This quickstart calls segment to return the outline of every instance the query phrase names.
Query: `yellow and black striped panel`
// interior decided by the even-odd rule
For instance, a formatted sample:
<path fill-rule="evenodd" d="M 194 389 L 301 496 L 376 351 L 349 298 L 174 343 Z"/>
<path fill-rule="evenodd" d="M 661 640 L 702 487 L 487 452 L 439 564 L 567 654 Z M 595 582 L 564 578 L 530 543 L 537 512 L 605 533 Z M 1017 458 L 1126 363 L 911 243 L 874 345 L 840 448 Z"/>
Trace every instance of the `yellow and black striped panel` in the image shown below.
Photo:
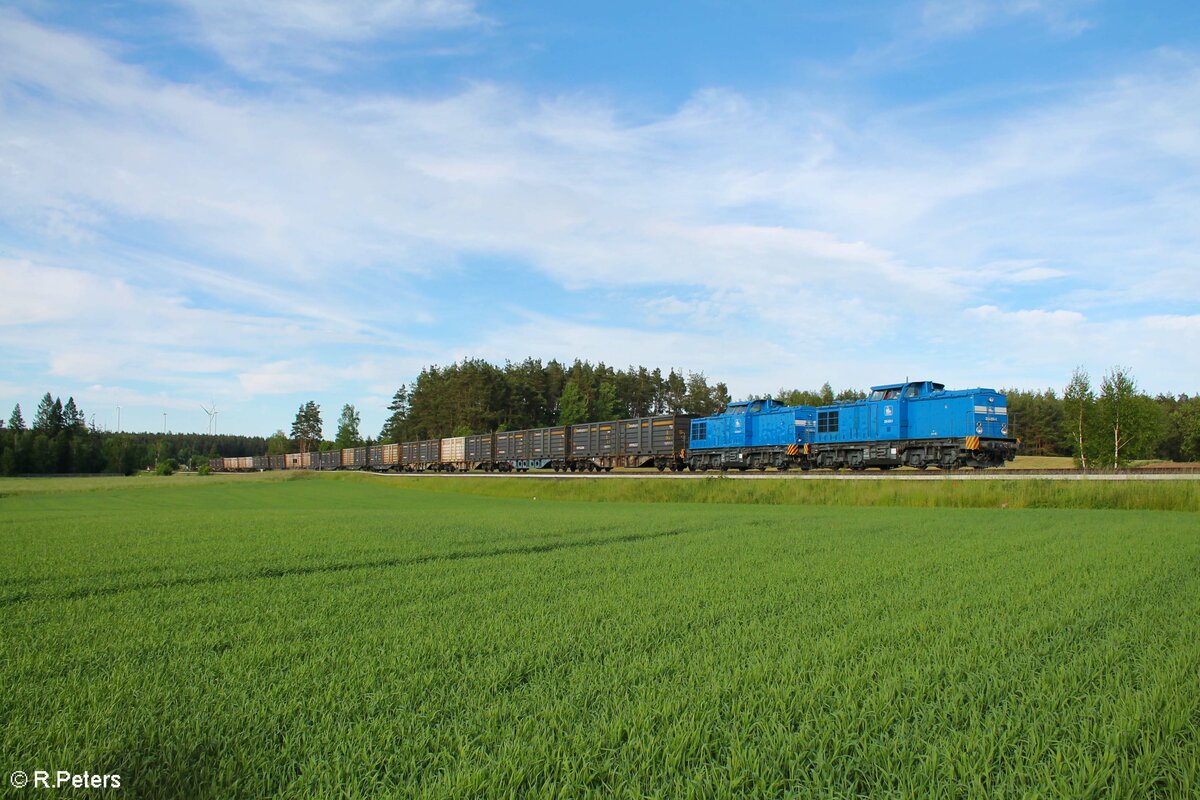
<path fill-rule="evenodd" d="M 978 450 L 980 447 L 980 436 L 968 436 L 966 439 L 966 450 Z"/>
<path fill-rule="evenodd" d="M 792 444 L 787 447 L 786 452 L 788 456 L 795 456 L 799 455 L 800 448 L 798 444 Z"/>

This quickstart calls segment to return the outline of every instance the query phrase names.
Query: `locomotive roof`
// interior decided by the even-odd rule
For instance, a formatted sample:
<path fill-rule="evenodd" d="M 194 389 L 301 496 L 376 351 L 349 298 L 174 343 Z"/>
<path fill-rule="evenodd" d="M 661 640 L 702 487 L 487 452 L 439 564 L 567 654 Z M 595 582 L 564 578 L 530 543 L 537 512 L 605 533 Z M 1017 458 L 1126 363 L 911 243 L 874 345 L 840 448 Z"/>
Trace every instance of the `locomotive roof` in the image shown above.
<path fill-rule="evenodd" d="M 879 385 L 870 387 L 871 391 L 894 389 L 901 389 L 909 385 L 918 384 L 930 383 L 936 386 L 943 386 L 932 381 L 924 380 L 917 380 L 898 383 Z"/>

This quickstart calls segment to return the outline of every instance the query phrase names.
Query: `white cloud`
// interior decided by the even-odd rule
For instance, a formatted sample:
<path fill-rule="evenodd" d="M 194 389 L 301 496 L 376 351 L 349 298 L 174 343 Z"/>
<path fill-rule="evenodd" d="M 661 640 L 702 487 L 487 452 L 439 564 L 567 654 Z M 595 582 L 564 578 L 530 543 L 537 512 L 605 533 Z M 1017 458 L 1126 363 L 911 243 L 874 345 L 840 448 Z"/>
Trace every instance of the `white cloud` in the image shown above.
<path fill-rule="evenodd" d="M 1034 377 L 1114 350 L 1169 384 L 1170 370 L 1195 370 L 1197 356 L 1172 344 L 1188 335 L 1199 264 L 1200 70 L 1190 57 L 1167 53 L 1136 72 L 974 124 L 941 125 L 935 109 L 875 114 L 817 97 L 781 93 L 757 97 L 709 89 L 657 119 L 629 121 L 618 104 L 583 95 L 537 97 L 510 87 L 477 83 L 447 96 L 329 95 L 312 90 L 251 93 L 179 84 L 124 64 L 110 47 L 0 11 L 0 220 L 58 256 L 4 262 L 8 340 L 21 356 L 62 377 L 121 387 L 148 375 L 207 397 L 219 384 L 246 397 L 359 380 L 380 397 L 426 362 L 479 354 L 501 360 L 529 353 L 701 368 L 750 390 L 823 380 L 857 386 L 903 373 L 1019 376 L 1025 363 Z M 448 270 L 468 281 L 487 280 L 462 264 L 475 254 L 528 265 L 567 289 L 611 294 L 648 314 L 623 312 L 604 324 L 562 319 L 549 311 L 444 344 L 416 335 L 411 320 L 431 321 L 409 279 Z M 314 6 L 297 21 L 270 23 L 264 36 L 337 42 L 371 38 L 370 8 Z M 51 346 L 31 347 L 27 328 L 65 319 L 73 322 Z M 471 6 L 449 4 L 439 25 L 473 25 Z M 1171 304 L 1159 320 L 1125 307 L 1131 302 Z M 395 6 L 388 26 L 418 26 L 410 6 Z M 1015 311 L 1025 290 L 1037 290 L 1044 310 Z M 236 303 L 239 311 L 217 312 L 201 295 Z M 320 34 L 321 14 L 342 15 Z M 272 3 L 250 15 L 280 12 Z"/>
<path fill-rule="evenodd" d="M 923 33 L 934 37 L 961 36 L 983 28 L 1022 19 L 1035 19 L 1057 34 L 1076 35 L 1088 29 L 1092 24 L 1079 12 L 1093 3 L 1088 0 L 926 0 L 920 8 L 920 17 Z"/>
<path fill-rule="evenodd" d="M 195 19 L 201 39 L 238 70 L 255 75 L 279 77 L 298 66 L 321 70 L 336 69 L 352 54 L 338 46 L 401 35 L 474 26 L 485 22 L 470 0 L 259 0 L 250 4 L 233 0 L 174 0 Z"/>

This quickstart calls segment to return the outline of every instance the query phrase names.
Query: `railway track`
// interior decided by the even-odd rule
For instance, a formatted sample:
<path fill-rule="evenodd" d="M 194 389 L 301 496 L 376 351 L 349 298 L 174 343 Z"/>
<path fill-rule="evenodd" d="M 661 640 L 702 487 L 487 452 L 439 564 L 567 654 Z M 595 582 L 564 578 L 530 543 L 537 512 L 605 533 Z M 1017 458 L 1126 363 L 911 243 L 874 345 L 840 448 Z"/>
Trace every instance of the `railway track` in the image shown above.
<path fill-rule="evenodd" d="M 830 471 L 790 472 L 683 472 L 629 471 L 605 473 L 564 473 L 548 472 L 502 473 L 477 472 L 463 473 L 430 472 L 414 473 L 374 473 L 382 476 L 397 477 L 425 477 L 445 479 L 468 478 L 509 478 L 543 480 L 581 480 L 648 479 L 689 480 L 721 479 L 740 480 L 889 480 L 912 481 L 1029 480 L 1090 481 L 1133 481 L 1200 480 L 1200 468 L 1157 468 L 1146 470 L 1096 471 L 1007 469 L 936 471 L 888 471 L 836 472 Z"/>

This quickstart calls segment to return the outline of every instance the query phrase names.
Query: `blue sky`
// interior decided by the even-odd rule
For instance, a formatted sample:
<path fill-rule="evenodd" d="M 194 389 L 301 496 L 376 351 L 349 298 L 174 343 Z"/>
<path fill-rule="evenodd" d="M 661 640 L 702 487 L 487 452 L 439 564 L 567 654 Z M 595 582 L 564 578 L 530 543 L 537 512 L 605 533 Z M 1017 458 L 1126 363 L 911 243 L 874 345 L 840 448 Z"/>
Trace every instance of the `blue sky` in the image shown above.
<path fill-rule="evenodd" d="M 860 387 L 919 375 L 958 386 L 1062 387 L 1074 367 L 1130 366 L 1147 391 L 1200 392 L 1200 4 L 1031 0 L 930 0 L 898 3 L 642 2 L 493 4 L 468 0 L 297 0 L 74 3 L 34 0 L 0 6 L 0 404 L 27 411 L 46 390 L 74 396 L 99 425 L 150 430 L 206 430 L 201 404 L 217 402 L 219 431 L 263 435 L 288 425 L 304 399 L 322 403 L 328 436 L 343 402 L 360 408 L 365 433 L 378 431 L 389 395 L 426 365 L 475 355 L 490 359 L 567 358 L 704 371 L 742 397 L 788 387 Z"/>

